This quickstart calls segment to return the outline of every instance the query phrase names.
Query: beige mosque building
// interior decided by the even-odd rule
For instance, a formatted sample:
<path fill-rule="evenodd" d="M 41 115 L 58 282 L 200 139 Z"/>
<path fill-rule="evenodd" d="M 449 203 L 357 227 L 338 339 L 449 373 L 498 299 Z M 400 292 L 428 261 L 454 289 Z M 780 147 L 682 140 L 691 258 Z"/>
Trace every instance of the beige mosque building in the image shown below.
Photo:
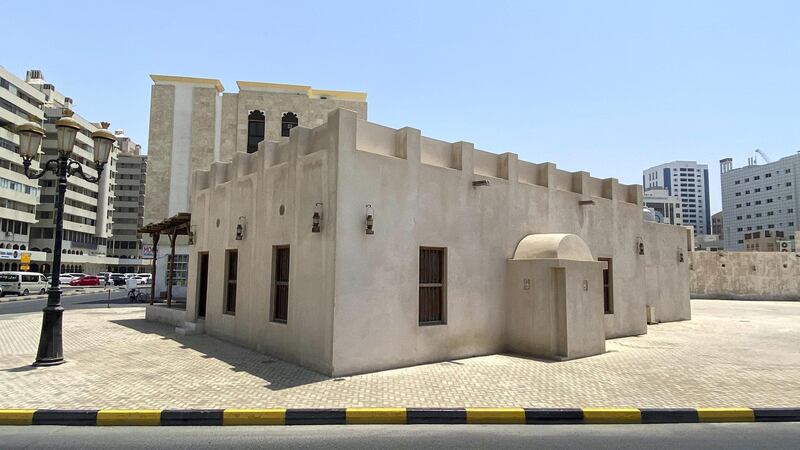
<path fill-rule="evenodd" d="M 605 339 L 646 333 L 648 323 L 691 319 L 687 254 L 692 236 L 682 227 L 643 221 L 641 186 L 558 169 L 555 164 L 525 162 L 512 153 L 494 154 L 466 142 L 446 142 L 427 137 L 415 128 L 393 129 L 367 121 L 366 95 L 360 93 L 316 90 L 311 87 L 239 82 L 239 94 L 226 94 L 217 80 L 154 76 L 145 222 L 156 222 L 181 212 L 191 212 L 192 241 L 178 246 L 187 259 L 186 322 L 181 328 L 210 334 L 335 377 L 444 360 L 504 352 L 560 360 L 596 355 L 605 352 Z"/>

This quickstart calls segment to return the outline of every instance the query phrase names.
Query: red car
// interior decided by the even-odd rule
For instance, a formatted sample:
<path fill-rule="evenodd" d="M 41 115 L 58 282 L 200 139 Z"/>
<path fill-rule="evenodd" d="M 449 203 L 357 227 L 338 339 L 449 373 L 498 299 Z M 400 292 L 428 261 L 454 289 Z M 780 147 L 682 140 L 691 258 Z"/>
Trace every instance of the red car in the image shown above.
<path fill-rule="evenodd" d="M 70 286 L 98 286 L 102 283 L 99 277 L 92 275 L 87 275 L 70 281 Z"/>

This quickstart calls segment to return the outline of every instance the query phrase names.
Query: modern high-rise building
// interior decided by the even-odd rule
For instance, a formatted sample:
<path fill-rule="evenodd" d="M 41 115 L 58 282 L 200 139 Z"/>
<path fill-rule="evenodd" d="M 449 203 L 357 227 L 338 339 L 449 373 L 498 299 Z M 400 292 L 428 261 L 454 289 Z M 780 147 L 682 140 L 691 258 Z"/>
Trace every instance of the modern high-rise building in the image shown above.
<path fill-rule="evenodd" d="M 36 223 L 36 210 L 39 203 L 39 188 L 37 180 L 28 179 L 24 174 L 22 160 L 19 154 L 19 138 L 15 127 L 30 120 L 41 123 L 45 117 L 42 108 L 46 100 L 44 94 L 0 66 L 0 270 L 18 270 L 20 262 L 20 251 L 28 251 L 30 247 L 30 234 L 32 226 Z M 33 161 L 31 168 L 35 170 L 39 169 L 38 161 Z"/>
<path fill-rule="evenodd" d="M 711 228 L 708 168 L 706 164 L 699 164 L 695 161 L 674 161 L 646 169 L 643 173 L 643 186 L 645 190 L 659 187 L 665 189 L 669 195 L 678 197 L 681 205 L 681 213 L 680 218 L 684 226 L 692 226 L 696 235 L 711 234 Z"/>
<path fill-rule="evenodd" d="M 723 206 L 723 229 L 725 248 L 729 250 L 746 250 L 746 235 L 750 234 L 752 238 L 754 232 L 764 231 L 763 235 L 782 235 L 787 240 L 794 240 L 795 232 L 800 229 L 800 153 L 765 164 L 756 164 L 752 158 L 746 166 L 734 169 L 732 157 L 720 160 L 722 202 Z"/>
<path fill-rule="evenodd" d="M 112 230 L 112 237 L 107 243 L 107 249 L 109 256 L 119 257 L 119 265 L 113 269 L 119 272 L 139 272 L 142 266 L 143 250 L 142 236 L 139 230 L 143 224 L 147 161 L 147 156 L 141 154 L 141 147 L 124 134 L 124 130 L 119 129 L 114 132 L 120 149 L 118 155 Z"/>

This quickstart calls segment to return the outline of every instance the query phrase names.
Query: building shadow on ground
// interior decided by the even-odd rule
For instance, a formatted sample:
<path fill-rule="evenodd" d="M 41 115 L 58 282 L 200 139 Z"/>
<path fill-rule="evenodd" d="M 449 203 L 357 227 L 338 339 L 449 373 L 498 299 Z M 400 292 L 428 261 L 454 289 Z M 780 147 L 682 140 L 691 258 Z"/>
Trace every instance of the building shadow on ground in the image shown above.
<path fill-rule="evenodd" d="M 510 352 L 503 352 L 498 354 L 506 357 L 515 358 L 533 361 L 550 364 L 565 362 L 555 359 L 550 359 L 543 357 L 533 356 Z"/>
<path fill-rule="evenodd" d="M 1 370 L 4 372 L 15 373 L 32 371 L 37 369 L 37 367 L 36 367 L 31 364 L 26 365 L 14 368 L 5 369 Z"/>
<path fill-rule="evenodd" d="M 187 336 L 176 333 L 173 326 L 141 319 L 120 319 L 111 322 L 142 333 L 159 335 L 163 340 L 171 340 L 180 344 L 181 348 L 201 353 L 203 358 L 219 360 L 231 366 L 231 370 L 237 372 L 244 372 L 266 381 L 265 387 L 271 390 L 277 391 L 309 384 L 330 380 L 331 378 L 300 366 L 289 363 L 271 356 L 253 351 L 239 346 L 204 334 Z"/>

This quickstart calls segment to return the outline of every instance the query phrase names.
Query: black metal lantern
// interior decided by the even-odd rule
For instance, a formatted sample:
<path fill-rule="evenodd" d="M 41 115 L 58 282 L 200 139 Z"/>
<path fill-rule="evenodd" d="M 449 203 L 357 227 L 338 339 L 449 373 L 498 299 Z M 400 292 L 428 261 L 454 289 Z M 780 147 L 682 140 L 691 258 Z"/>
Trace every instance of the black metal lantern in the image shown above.
<path fill-rule="evenodd" d="M 315 204 L 315 209 L 312 218 L 312 233 L 320 233 L 321 229 L 320 225 L 321 217 L 321 211 L 323 204 L 319 202 Z"/>
<path fill-rule="evenodd" d="M 366 219 L 365 223 L 366 225 L 366 229 L 365 233 L 368 235 L 374 235 L 373 223 L 374 225 L 374 211 L 371 205 L 367 203 L 366 208 Z"/>
<path fill-rule="evenodd" d="M 246 230 L 246 217 L 241 215 L 238 219 L 238 222 L 235 229 L 235 240 L 243 240 L 245 236 Z"/>

